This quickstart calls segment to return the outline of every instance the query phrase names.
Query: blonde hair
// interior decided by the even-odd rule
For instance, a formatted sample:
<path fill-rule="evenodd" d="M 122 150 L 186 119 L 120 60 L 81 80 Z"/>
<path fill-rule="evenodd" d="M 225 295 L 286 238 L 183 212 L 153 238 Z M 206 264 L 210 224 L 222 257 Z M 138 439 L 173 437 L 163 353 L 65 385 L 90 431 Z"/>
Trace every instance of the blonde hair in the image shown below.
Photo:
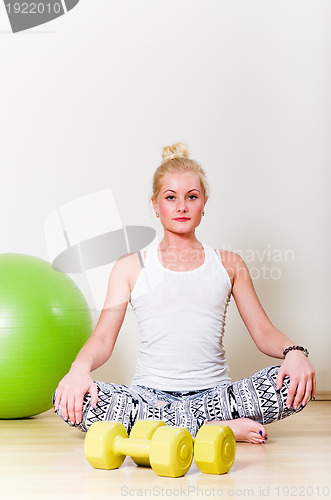
<path fill-rule="evenodd" d="M 161 188 L 162 181 L 166 175 L 170 173 L 187 172 L 194 172 L 199 176 L 203 197 L 207 198 L 209 194 L 209 189 L 204 170 L 198 162 L 189 158 L 189 151 L 187 145 L 182 143 L 178 143 L 164 147 L 162 153 L 162 162 L 156 170 L 153 177 L 152 190 L 152 198 L 156 200 Z"/>

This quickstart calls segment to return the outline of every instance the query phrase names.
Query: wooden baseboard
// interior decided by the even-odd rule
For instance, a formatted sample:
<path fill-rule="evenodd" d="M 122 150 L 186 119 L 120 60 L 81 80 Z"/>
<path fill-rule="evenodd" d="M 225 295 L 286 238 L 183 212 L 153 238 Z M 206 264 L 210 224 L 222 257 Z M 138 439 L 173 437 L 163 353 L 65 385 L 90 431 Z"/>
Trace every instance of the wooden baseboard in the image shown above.
<path fill-rule="evenodd" d="M 331 400 L 331 391 L 317 391 L 316 396 L 316 400 L 321 401 L 327 401 Z"/>

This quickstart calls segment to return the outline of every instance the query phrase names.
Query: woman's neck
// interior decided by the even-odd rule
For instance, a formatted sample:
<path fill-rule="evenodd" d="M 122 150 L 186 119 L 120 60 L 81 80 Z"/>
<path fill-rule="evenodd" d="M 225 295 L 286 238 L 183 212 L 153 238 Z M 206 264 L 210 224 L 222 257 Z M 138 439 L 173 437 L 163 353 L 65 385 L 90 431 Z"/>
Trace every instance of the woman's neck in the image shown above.
<path fill-rule="evenodd" d="M 162 240 L 159 245 L 159 249 L 163 252 L 166 252 L 170 250 L 178 252 L 190 250 L 199 250 L 203 248 L 201 244 L 194 235 L 185 235 L 169 234 L 165 234 Z"/>

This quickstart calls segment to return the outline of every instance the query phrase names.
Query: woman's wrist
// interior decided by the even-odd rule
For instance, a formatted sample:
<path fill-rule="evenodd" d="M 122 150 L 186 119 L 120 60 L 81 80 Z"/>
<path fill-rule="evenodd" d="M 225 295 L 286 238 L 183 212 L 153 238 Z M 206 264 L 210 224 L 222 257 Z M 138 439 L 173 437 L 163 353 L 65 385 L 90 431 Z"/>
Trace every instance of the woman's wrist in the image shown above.
<path fill-rule="evenodd" d="M 294 345 L 287 347 L 283 352 L 283 359 L 285 359 L 286 355 L 290 352 L 295 350 L 301 352 L 307 357 L 308 357 L 309 353 L 307 349 L 302 346 Z"/>
<path fill-rule="evenodd" d="M 71 366 L 71 370 L 74 371 L 89 373 L 91 372 L 91 370 L 87 363 L 85 363 L 79 360 L 75 360 L 72 364 Z"/>

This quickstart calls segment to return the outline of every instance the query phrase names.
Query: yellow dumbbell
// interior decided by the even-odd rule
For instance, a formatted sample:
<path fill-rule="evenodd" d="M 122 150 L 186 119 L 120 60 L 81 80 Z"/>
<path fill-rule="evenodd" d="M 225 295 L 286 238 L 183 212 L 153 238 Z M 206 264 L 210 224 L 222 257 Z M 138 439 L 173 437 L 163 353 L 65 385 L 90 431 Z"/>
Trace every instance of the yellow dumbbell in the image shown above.
<path fill-rule="evenodd" d="M 164 421 L 158 420 L 152 421 L 154 420 L 138 420 L 134 425 L 131 430 L 129 437 L 131 438 L 138 439 L 151 440 L 156 430 L 160 427 L 166 425 Z M 139 456 L 131 455 L 132 460 L 139 466 L 144 466 L 151 467 L 150 463 L 149 454 L 146 456 Z"/>
<path fill-rule="evenodd" d="M 84 445 L 85 456 L 92 467 L 103 469 L 116 469 L 124 462 L 126 455 L 131 456 L 137 465 L 150 465 L 158 476 L 179 477 L 185 475 L 191 465 L 193 457 L 193 439 L 187 428 L 168 426 L 162 421 L 138 421 L 133 427 L 129 438 L 123 425 L 117 422 L 94 422 L 86 434 Z"/>
<path fill-rule="evenodd" d="M 203 425 L 198 431 L 194 443 L 194 456 L 195 462 L 199 470 L 204 473 L 215 474 L 223 474 L 229 471 L 234 462 L 236 449 L 236 443 L 234 434 L 231 428 L 226 425 L 218 425 L 211 424 L 207 425 Z"/>

